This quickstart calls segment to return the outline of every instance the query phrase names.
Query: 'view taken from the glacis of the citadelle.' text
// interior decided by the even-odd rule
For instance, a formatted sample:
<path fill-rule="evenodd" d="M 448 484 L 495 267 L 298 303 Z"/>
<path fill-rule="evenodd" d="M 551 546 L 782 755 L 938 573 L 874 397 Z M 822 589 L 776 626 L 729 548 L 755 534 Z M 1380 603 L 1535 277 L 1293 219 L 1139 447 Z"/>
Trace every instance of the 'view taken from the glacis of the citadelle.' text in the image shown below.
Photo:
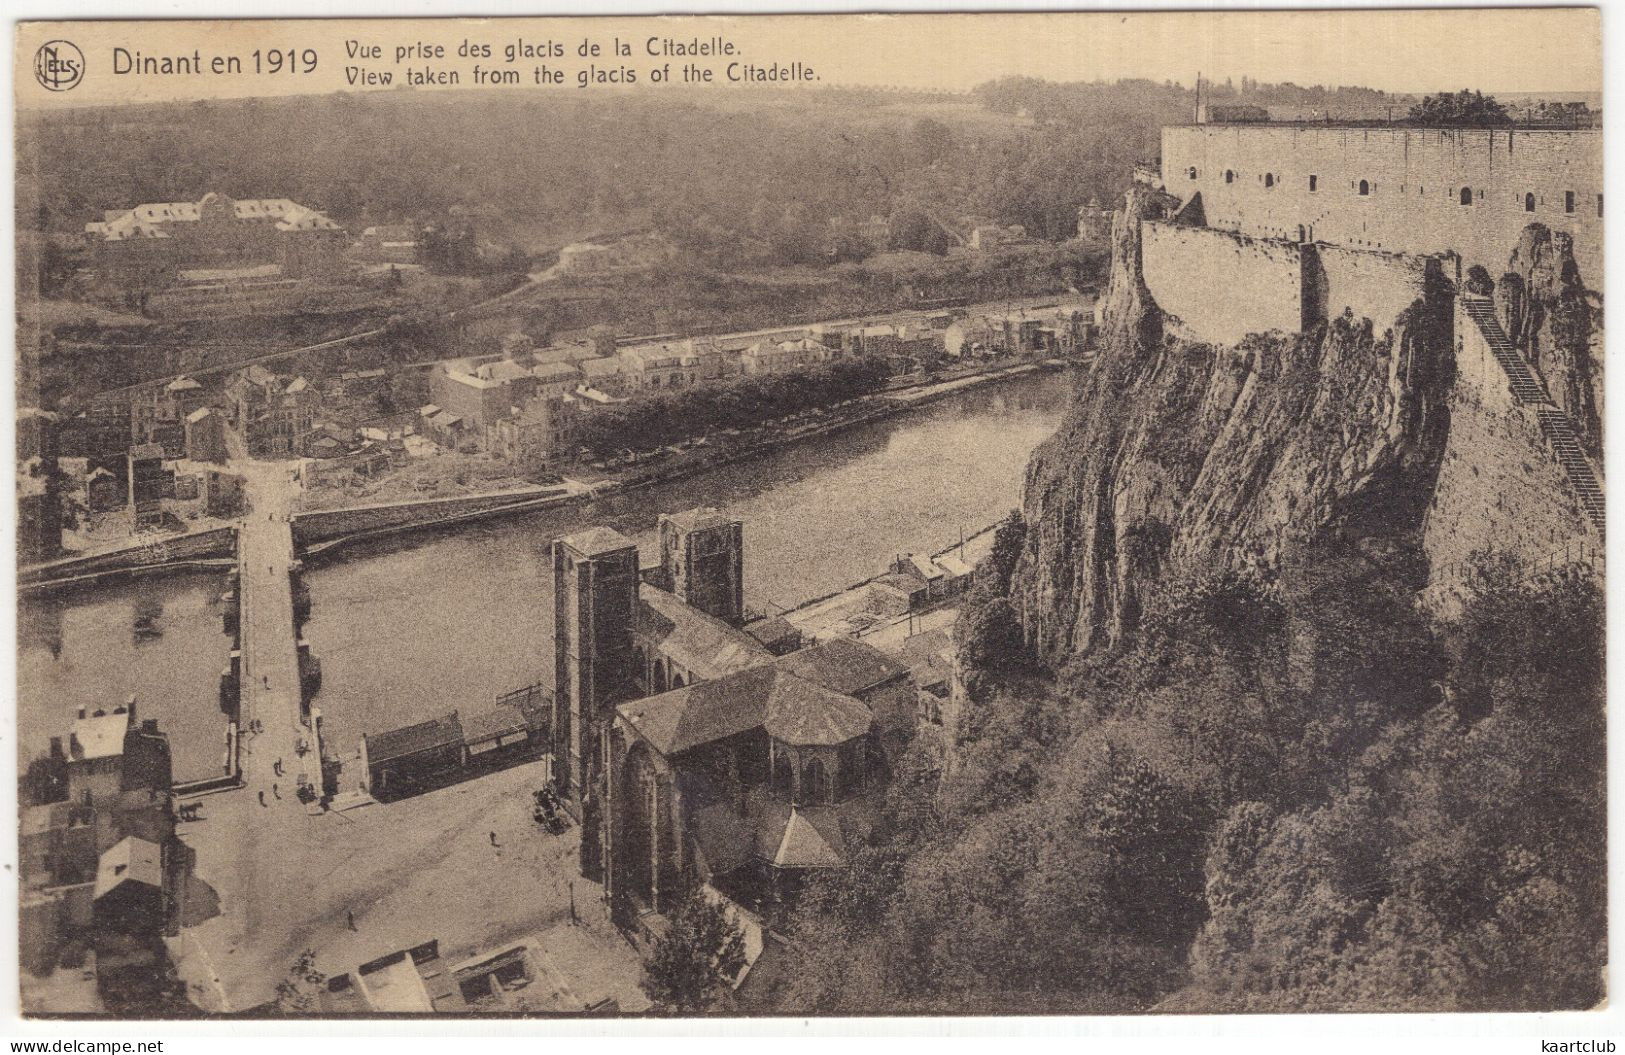
<path fill-rule="evenodd" d="M 29 1017 L 912 1016 L 1591 1010 L 1607 1005 L 1602 63 L 1596 9 L 18 23 L 16 32 L 16 454 L 20 1005 Z"/>

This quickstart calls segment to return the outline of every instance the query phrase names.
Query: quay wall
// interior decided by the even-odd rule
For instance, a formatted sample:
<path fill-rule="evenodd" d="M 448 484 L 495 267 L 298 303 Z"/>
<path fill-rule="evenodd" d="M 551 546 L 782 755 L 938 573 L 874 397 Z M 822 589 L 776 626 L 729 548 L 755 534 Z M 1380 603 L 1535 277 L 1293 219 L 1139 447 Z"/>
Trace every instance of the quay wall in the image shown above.
<path fill-rule="evenodd" d="M 292 523 L 295 545 L 299 548 L 361 534 L 429 525 L 498 510 L 527 508 L 561 501 L 569 497 L 569 492 L 558 488 L 539 488 L 533 492 L 512 492 L 434 499 L 306 512 L 294 515 Z"/>
<path fill-rule="evenodd" d="M 69 558 L 24 568 L 19 571 L 19 586 L 26 588 L 113 574 L 196 566 L 202 561 L 234 559 L 236 554 L 236 528 L 220 528 L 207 531 L 164 538 L 105 553 L 79 558 Z"/>

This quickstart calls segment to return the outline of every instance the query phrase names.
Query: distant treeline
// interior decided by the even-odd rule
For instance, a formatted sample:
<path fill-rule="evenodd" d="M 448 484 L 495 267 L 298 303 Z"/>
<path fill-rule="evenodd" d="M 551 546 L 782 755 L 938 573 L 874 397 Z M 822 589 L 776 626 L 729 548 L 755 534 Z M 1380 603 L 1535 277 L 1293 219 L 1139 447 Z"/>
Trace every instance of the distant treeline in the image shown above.
<path fill-rule="evenodd" d="M 239 197 L 285 196 L 323 210 L 353 230 L 375 223 L 411 221 L 477 229 L 482 238 L 534 253 L 604 230 L 641 225 L 666 235 L 689 257 L 722 268 L 831 262 L 889 248 L 943 252 L 973 221 L 1023 226 L 1033 236 L 1059 241 L 1075 232 L 1077 206 L 1094 196 L 1108 202 L 1125 186 L 1136 158 L 1157 154 L 1161 124 L 1190 118 L 1195 100 L 1191 89 L 1143 81 L 1062 85 L 1011 77 L 956 97 L 880 92 L 732 92 L 725 108 L 653 94 L 579 98 L 404 92 L 111 108 L 27 117 L 18 127 L 19 155 L 35 163 L 18 186 L 18 228 L 72 235 L 107 209 L 154 201 L 196 200 L 211 189 Z"/>

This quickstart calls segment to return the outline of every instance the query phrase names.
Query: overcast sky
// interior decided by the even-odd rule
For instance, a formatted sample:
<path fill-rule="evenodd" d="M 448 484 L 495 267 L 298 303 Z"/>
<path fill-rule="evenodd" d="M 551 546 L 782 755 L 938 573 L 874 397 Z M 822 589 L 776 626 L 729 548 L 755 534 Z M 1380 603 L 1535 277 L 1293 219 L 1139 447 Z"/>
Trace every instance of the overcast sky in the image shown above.
<path fill-rule="evenodd" d="M 802 63 L 818 71 L 818 84 L 863 84 L 963 90 L 992 78 L 1017 74 L 1064 81 L 1141 77 L 1192 84 L 1197 76 L 1335 85 L 1360 85 L 1402 93 L 1473 87 L 1505 92 L 1597 92 L 1601 90 L 1599 18 L 1595 9 L 1532 9 L 1016 14 L 638 17 L 504 20 L 100 23 L 24 23 L 17 28 L 18 104 L 25 107 L 337 91 L 352 88 L 345 76 L 347 39 L 383 45 L 388 61 L 360 64 L 395 70 L 393 47 L 415 40 L 440 42 L 451 52 L 466 38 L 502 45 L 515 40 L 553 39 L 570 45 L 572 54 L 554 64 L 571 70 L 589 61 L 574 54 L 574 45 L 588 35 L 603 41 L 615 36 L 637 43 L 633 63 L 650 64 L 643 41 L 654 35 L 685 39 L 721 34 L 739 46 L 741 59 L 757 63 Z M 315 48 L 321 58 L 316 73 L 307 75 L 137 77 L 113 75 L 113 47 L 152 56 L 201 53 L 247 56 L 257 47 Z M 53 37 L 72 41 L 86 56 L 86 76 L 70 92 L 47 92 L 35 81 L 33 60 L 40 43 Z M 442 66 L 467 71 L 473 60 L 459 64 L 454 54 Z"/>

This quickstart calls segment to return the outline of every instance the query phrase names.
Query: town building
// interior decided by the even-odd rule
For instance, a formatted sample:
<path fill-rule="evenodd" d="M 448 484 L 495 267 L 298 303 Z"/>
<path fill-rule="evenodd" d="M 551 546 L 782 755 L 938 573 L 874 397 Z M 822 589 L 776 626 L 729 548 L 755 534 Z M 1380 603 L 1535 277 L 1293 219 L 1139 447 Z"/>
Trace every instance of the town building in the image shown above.
<path fill-rule="evenodd" d="M 621 372 L 630 391 L 673 390 L 693 386 L 700 378 L 699 358 L 688 353 L 679 346 L 661 345 L 647 345 L 617 350 L 617 355 L 622 361 Z"/>
<path fill-rule="evenodd" d="M 579 370 L 573 363 L 565 361 L 540 362 L 531 368 L 531 372 L 536 382 L 536 395 L 540 397 L 562 398 L 571 395 L 581 382 L 582 376 Z"/>
<path fill-rule="evenodd" d="M 96 466 L 88 471 L 84 479 L 84 500 L 87 511 L 93 514 L 109 513 L 124 508 L 128 501 L 126 486 L 115 473 L 103 466 Z"/>
<path fill-rule="evenodd" d="M 698 381 L 712 381 L 739 375 L 742 368 L 737 350 L 726 348 L 717 338 L 710 336 L 698 336 L 687 339 L 682 345 L 686 353 L 695 360 Z"/>
<path fill-rule="evenodd" d="M 61 550 L 62 506 L 57 482 L 58 468 L 57 414 L 26 406 L 17 408 L 16 430 L 18 557 L 23 563 L 55 558 Z"/>
<path fill-rule="evenodd" d="M 173 471 L 164 467 L 165 452 L 163 447 L 154 442 L 133 447 L 128 451 L 128 502 L 134 515 L 134 523 L 137 528 L 151 526 L 161 522 L 164 514 L 162 500 L 173 493 Z"/>
<path fill-rule="evenodd" d="M 84 235 L 93 251 L 96 271 L 103 277 L 125 286 L 167 286 L 184 270 L 217 269 L 273 264 L 287 277 L 328 276 L 339 270 L 345 246 L 345 231 L 321 212 L 283 198 L 235 200 L 213 191 L 195 202 L 150 203 L 104 213 L 102 220 L 85 224 Z"/>
<path fill-rule="evenodd" d="M 531 686 L 497 698 L 491 706 L 465 714 L 457 711 L 398 729 L 363 734 L 360 755 L 360 788 L 378 798 L 412 793 L 472 771 L 485 771 L 503 764 L 535 758 L 549 746 L 546 730 L 551 714 L 540 686 Z"/>
<path fill-rule="evenodd" d="M 207 517 L 226 518 L 239 516 L 244 511 L 246 500 L 243 477 L 233 473 L 211 470 L 204 472 L 204 510 Z"/>
<path fill-rule="evenodd" d="M 581 387 L 595 391 L 612 398 L 624 397 L 630 389 L 623 372 L 623 362 L 618 356 L 604 356 L 582 360 L 577 365 L 582 378 Z"/>
<path fill-rule="evenodd" d="M 809 345 L 817 346 L 819 356 L 827 355 L 827 349 L 821 343 L 804 338 L 777 341 L 768 339 L 759 340 L 744 349 L 740 356 L 743 373 L 749 376 L 757 376 L 792 372 L 806 365 L 813 353 L 809 352 Z"/>
<path fill-rule="evenodd" d="M 456 451 L 465 451 L 477 449 L 478 441 L 464 418 L 434 404 L 428 404 L 419 408 L 419 424 L 422 434 L 446 449 Z"/>
<path fill-rule="evenodd" d="M 472 434 L 476 442 L 483 444 L 486 428 L 508 414 L 508 409 L 518 401 L 510 387 L 516 381 L 519 368 L 513 363 L 499 372 L 487 369 L 498 364 L 477 365 L 466 359 L 441 363 L 430 373 L 430 400 L 438 409 L 461 420 L 463 430 Z M 535 383 L 527 371 L 522 371 L 525 376 L 525 386 L 527 390 Z"/>
<path fill-rule="evenodd" d="M 290 457 L 295 453 L 298 441 L 314 427 L 321 408 L 320 392 L 303 377 L 286 378 L 255 364 L 234 375 L 228 382 L 225 391 L 232 426 L 242 438 L 250 454 L 259 457 Z"/>
<path fill-rule="evenodd" d="M 30 803 L 21 809 L 20 878 L 23 889 L 21 934 L 23 963 L 45 965 L 65 940 L 87 938 L 96 946 L 99 978 L 123 967 L 148 970 L 163 957 L 161 941 L 173 915 L 182 868 L 172 803 L 172 771 L 168 741 L 153 719 L 138 720 L 134 699 L 109 711 L 80 708 L 66 742 L 52 737 L 49 753 L 30 767 Z"/>
<path fill-rule="evenodd" d="M 185 456 L 185 422 L 187 417 L 204 405 L 206 394 L 202 384 L 188 377 L 179 377 L 161 386 L 149 386 L 139 391 L 130 401 L 132 441 L 139 443 L 156 443 L 164 447 L 167 457 L 174 459 Z"/>
<path fill-rule="evenodd" d="M 520 467 L 530 469 L 542 467 L 566 460 L 573 455 L 580 414 L 580 401 L 570 396 L 560 397 L 549 394 L 535 397 L 521 407 L 512 407 L 508 416 L 497 421 L 490 431 L 490 453 L 494 457 Z"/>
<path fill-rule="evenodd" d="M 184 456 L 191 461 L 224 463 L 228 458 L 225 417 L 221 412 L 211 407 L 201 407 L 188 414 L 183 424 Z"/>
<path fill-rule="evenodd" d="M 349 250 L 351 257 L 369 263 L 413 264 L 419 259 L 419 239 L 417 229 L 409 224 L 372 225 L 364 229 Z"/>

